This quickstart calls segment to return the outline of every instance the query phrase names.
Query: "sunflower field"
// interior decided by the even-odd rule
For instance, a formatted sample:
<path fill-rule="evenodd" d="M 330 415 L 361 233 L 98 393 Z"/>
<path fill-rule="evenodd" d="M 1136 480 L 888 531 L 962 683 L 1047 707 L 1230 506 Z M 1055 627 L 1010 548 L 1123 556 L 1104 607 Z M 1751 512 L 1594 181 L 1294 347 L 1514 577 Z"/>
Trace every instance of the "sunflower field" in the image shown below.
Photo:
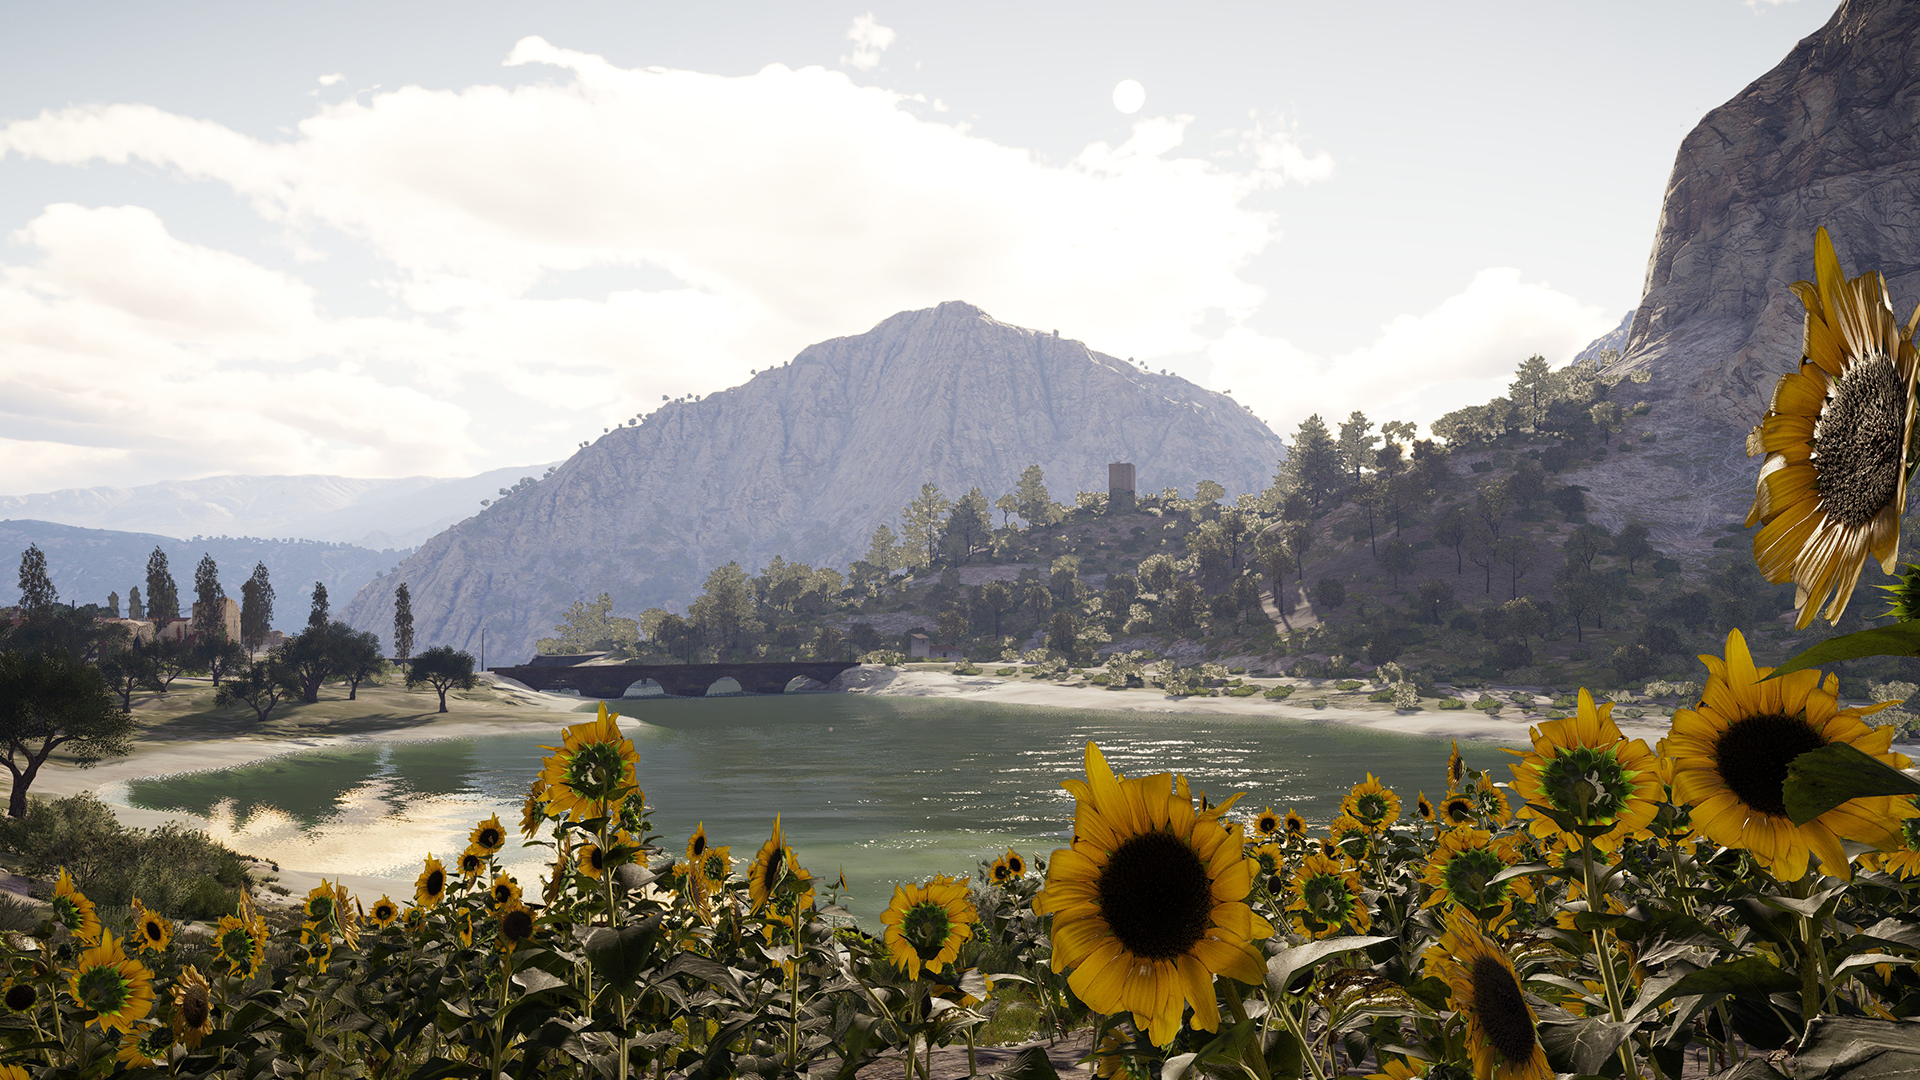
<path fill-rule="evenodd" d="M 1471 770 L 1455 751 L 1429 797 L 1360 777 L 1330 823 L 1195 790 L 1176 772 L 1121 777 L 1090 742 L 1082 775 L 1062 780 L 1076 802 L 1067 843 L 1041 860 L 1010 851 L 989 865 L 897 887 L 876 933 L 856 926 L 836 901 L 845 884 L 810 873 L 777 821 L 749 858 L 695 830 L 685 841 L 657 836 L 638 780 L 638 755 L 609 712 L 567 728 L 530 786 L 517 830 L 492 817 L 475 824 L 464 851 L 425 858 L 410 896 L 357 897 L 325 881 L 289 912 L 258 910 L 246 896 L 212 928 L 189 933 L 135 899 L 126 925 L 109 925 L 72 876 L 60 873 L 49 920 L 34 932 L 0 934 L 0 1077 L 851 1077 L 865 1069 L 932 1080 L 934 1050 L 1010 1035 L 1087 1033 L 1091 1069 L 1102 1078 L 1549 1080 L 1553 1077 L 1895 1077 L 1920 1071 L 1920 790 L 1871 706 L 1848 706 L 1817 664 L 1867 655 L 1920 656 L 1920 568 L 1908 571 L 1887 626 L 1826 641 L 1779 668 L 1758 667 L 1738 629 L 1706 665 L 1697 701 L 1650 747 L 1583 689 L 1570 713 L 1540 723 L 1504 770 Z M 1784 378 L 1748 449 L 1766 456 L 1753 509 L 1756 560 L 1770 579 L 1796 584 L 1802 622 L 1841 614 L 1869 557 L 1890 574 L 1914 453 L 1917 323 L 1895 324 L 1877 274 L 1846 279 L 1822 231 L 1814 281 L 1794 285 L 1808 309 L 1803 364 Z M 552 869 L 524 885 L 499 868 L 509 844 L 545 848 Z M 1044 1052 L 1027 1051 L 1001 1073 L 1029 1080 L 1056 1076 Z"/>

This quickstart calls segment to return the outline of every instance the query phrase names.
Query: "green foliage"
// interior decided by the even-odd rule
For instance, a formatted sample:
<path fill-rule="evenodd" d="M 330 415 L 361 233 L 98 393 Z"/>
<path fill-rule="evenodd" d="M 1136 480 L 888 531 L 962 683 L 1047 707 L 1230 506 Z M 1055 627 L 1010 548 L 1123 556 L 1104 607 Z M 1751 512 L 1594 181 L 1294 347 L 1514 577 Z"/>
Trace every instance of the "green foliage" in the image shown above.
<path fill-rule="evenodd" d="M 30 799 L 24 817 L 0 819 L 0 843 L 19 857 L 21 873 L 49 880 L 63 868 L 88 884 L 89 897 L 100 904 L 124 908 L 135 895 L 152 907 L 183 919 L 213 919 L 232 912 L 238 890 L 249 880 L 243 859 L 205 834 L 171 822 L 151 830 L 127 828 L 119 824 L 111 809 L 90 792 L 52 800 Z"/>
<path fill-rule="evenodd" d="M 594 602 L 576 601 L 565 613 L 561 622 L 555 626 L 557 636 L 539 639 L 536 644 L 536 652 L 545 655 L 608 651 L 623 655 L 637 654 L 640 636 L 640 626 L 638 620 L 612 615 L 613 602 L 609 594 L 603 592 Z M 396 657 L 404 655 L 396 648 Z"/>
<path fill-rule="evenodd" d="M 471 654 L 445 646 L 437 646 L 421 653 L 410 661 L 405 681 L 409 691 L 423 685 L 432 686 L 439 696 L 439 712 L 447 712 L 446 695 L 450 689 L 471 689 L 479 683 L 475 674 L 475 659 Z"/>
<path fill-rule="evenodd" d="M 1438 706 L 1440 710 L 1447 711 L 1459 711 L 1467 709 L 1467 703 L 1459 698 L 1448 697 L 1440 699 Z"/>
<path fill-rule="evenodd" d="M 1287 685 L 1281 685 L 1267 689 L 1262 696 L 1272 700 L 1283 700 L 1291 696 L 1294 691 L 1294 687 Z"/>

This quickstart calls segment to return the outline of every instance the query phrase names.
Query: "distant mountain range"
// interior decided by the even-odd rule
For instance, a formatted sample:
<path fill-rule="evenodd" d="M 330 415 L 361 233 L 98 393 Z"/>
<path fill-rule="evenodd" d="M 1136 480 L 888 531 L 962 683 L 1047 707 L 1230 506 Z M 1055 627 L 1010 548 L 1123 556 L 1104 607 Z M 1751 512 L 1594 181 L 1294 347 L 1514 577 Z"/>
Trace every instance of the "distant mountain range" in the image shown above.
<path fill-rule="evenodd" d="M 145 575 L 148 558 L 156 545 L 166 552 L 185 613 L 192 603 L 196 565 L 205 554 L 214 557 L 225 592 L 235 600 L 257 562 L 266 564 L 276 593 L 273 628 L 293 632 L 305 626 L 314 582 L 325 582 L 335 613 L 369 580 L 394 566 L 406 553 L 398 550 L 372 550 L 354 545 L 303 540 L 287 541 L 221 537 L 186 540 L 146 533 L 92 529 L 34 520 L 0 520 L 0 607 L 17 603 L 20 594 L 13 568 L 16 553 L 36 543 L 46 556 L 49 574 L 62 602 L 105 604 L 109 593 L 118 593 L 124 615 L 131 588 L 147 593 Z"/>
<path fill-rule="evenodd" d="M 1024 466 L 1040 464 L 1055 499 L 1069 504 L 1079 490 L 1106 491 L 1109 462 L 1133 462 L 1140 491 L 1177 487 L 1189 494 L 1203 478 L 1219 482 L 1231 496 L 1268 487 L 1284 450 L 1282 441 L 1246 408 L 1223 394 L 1092 351 L 1080 341 L 999 322 L 969 303 L 951 302 L 890 317 L 866 333 L 819 343 L 735 388 L 663 407 L 636 426 L 618 428 L 575 454 L 557 472 L 430 539 L 394 573 L 370 583 L 345 610 L 354 626 L 384 634 L 391 629 L 391 591 L 402 580 L 410 585 L 418 643 L 476 649 L 484 628 L 492 656 L 522 658 L 573 601 L 609 592 L 619 612 L 682 604 L 696 596 L 709 569 L 732 560 L 754 570 L 774 555 L 841 567 L 863 555 L 876 524 L 899 526 L 901 508 L 929 481 L 954 498 L 977 484 L 990 499 L 1012 490 Z"/>
<path fill-rule="evenodd" d="M 228 476 L 150 484 L 130 488 L 98 487 L 19 496 L 0 496 L 0 518 L 29 519 L 89 528 L 152 533 L 175 538 L 237 534 L 348 543 L 369 549 L 410 548 L 481 509 L 480 503 L 523 478 L 540 476 L 548 465 L 496 469 L 471 477 L 450 479 L 427 477 L 368 479 L 331 476 Z"/>

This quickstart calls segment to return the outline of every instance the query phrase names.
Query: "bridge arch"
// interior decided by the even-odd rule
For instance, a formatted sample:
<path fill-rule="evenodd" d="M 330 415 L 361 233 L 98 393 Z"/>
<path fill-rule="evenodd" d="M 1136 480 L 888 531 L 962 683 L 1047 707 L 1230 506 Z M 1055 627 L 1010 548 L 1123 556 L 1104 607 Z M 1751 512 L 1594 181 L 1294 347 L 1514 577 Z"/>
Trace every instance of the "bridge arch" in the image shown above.
<path fill-rule="evenodd" d="M 726 696 L 742 694 L 744 690 L 739 681 L 731 676 L 723 676 L 710 684 L 705 692 L 705 696 Z"/>
<path fill-rule="evenodd" d="M 650 677 L 633 681 L 622 693 L 622 698 L 646 698 L 667 696 L 667 692 L 661 683 Z"/>
<path fill-rule="evenodd" d="M 782 693 L 800 693 L 819 692 L 827 689 L 826 685 L 818 680 L 805 675 L 796 675 L 784 686 Z"/>

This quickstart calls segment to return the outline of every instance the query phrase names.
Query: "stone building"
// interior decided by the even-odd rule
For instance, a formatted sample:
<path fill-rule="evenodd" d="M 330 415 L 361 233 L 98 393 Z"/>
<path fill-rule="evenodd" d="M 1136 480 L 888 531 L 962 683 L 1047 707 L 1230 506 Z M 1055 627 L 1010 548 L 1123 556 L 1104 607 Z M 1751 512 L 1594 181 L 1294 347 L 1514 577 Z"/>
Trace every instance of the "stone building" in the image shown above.
<path fill-rule="evenodd" d="M 1131 462 L 1109 463 L 1109 487 L 1108 512 L 1131 512 L 1135 507 L 1135 467 Z"/>

